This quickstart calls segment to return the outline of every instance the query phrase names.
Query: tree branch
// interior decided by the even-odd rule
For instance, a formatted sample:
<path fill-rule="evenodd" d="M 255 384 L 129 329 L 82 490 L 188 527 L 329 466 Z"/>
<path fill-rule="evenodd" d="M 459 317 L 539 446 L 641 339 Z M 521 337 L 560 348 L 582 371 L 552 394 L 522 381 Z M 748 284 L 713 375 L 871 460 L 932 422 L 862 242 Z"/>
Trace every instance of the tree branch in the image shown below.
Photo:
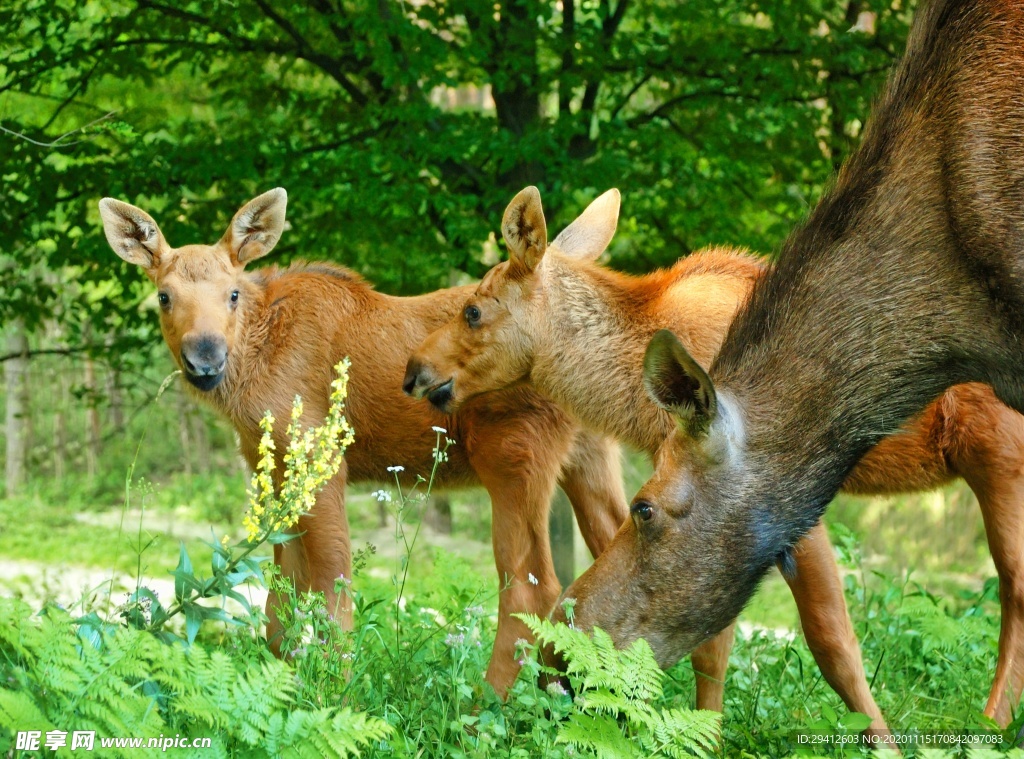
<path fill-rule="evenodd" d="M 19 358 L 29 358 L 42 355 L 52 355 L 71 356 L 89 352 L 96 346 L 88 345 L 83 346 L 77 346 L 60 348 L 29 350 L 29 351 L 0 354 L 0 363 Z"/>
<path fill-rule="evenodd" d="M 0 131 L 8 134 L 37 146 L 45 148 L 58 148 L 69 147 L 83 142 L 85 140 L 78 140 L 68 143 L 61 142 L 68 137 L 83 131 L 91 126 L 106 120 L 113 116 L 118 111 L 112 111 L 78 128 L 65 133 L 50 142 L 41 142 L 31 138 L 22 133 L 16 132 L 0 125 Z"/>

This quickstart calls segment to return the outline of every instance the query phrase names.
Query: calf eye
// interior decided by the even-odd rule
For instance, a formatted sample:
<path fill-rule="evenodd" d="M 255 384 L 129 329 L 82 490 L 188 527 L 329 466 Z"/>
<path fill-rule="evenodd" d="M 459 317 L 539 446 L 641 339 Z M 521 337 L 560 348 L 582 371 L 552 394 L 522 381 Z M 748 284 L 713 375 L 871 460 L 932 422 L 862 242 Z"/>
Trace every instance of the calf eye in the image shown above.
<path fill-rule="evenodd" d="M 478 325 L 481 318 L 481 311 L 476 305 L 467 305 L 464 311 L 464 317 L 468 325 L 472 327 Z"/>
<path fill-rule="evenodd" d="M 633 503 L 630 508 L 630 511 L 633 516 L 637 517 L 642 521 L 649 521 L 653 515 L 654 507 L 648 502 L 642 500 Z"/>
<path fill-rule="evenodd" d="M 165 307 L 169 305 L 170 301 L 169 295 L 165 292 L 158 292 L 158 301 L 161 306 Z"/>

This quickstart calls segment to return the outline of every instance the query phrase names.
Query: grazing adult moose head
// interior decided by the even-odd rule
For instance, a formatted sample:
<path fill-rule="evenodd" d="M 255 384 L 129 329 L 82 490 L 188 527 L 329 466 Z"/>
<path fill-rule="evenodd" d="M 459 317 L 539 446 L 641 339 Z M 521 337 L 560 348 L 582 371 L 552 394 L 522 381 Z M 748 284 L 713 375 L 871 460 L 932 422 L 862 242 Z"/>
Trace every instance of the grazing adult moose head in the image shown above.
<path fill-rule="evenodd" d="M 951 385 L 971 381 L 987 383 L 1011 408 L 1024 410 L 1024 3 L 1002 0 L 938 0 L 920 7 L 904 56 L 874 112 L 862 142 L 808 221 L 787 240 L 775 268 L 756 285 L 750 300 L 738 316 L 707 374 L 669 332 L 654 336 L 644 362 L 645 385 L 654 399 L 674 415 L 678 426 L 656 455 L 656 472 L 633 501 L 630 517 L 606 551 L 568 590 L 578 626 L 605 628 L 620 646 L 646 637 L 662 665 L 670 664 L 734 619 L 772 563 L 785 560 L 797 540 L 815 524 L 861 455 Z"/>
<path fill-rule="evenodd" d="M 465 305 L 460 319 L 454 320 L 432 333 L 409 359 L 403 389 L 416 397 L 426 397 L 440 410 L 451 414 L 469 399 L 482 393 L 516 384 L 528 376 L 534 364 L 535 329 L 544 329 L 543 312 L 537 301 L 544 298 L 543 265 L 549 249 L 546 224 L 537 187 L 528 187 L 516 195 L 503 214 L 502 233 L 509 250 L 509 260 L 490 269 Z M 619 191 L 612 189 L 600 196 L 550 244 L 552 251 L 565 257 L 593 260 L 603 253 L 615 232 L 620 204 Z"/>
<path fill-rule="evenodd" d="M 169 247 L 156 223 L 148 214 L 132 205 L 110 198 L 101 199 L 99 206 L 107 240 L 117 254 L 127 262 L 141 266 L 147 275 L 158 287 L 161 329 L 175 361 L 189 382 L 199 390 L 210 391 L 219 385 L 230 368 L 231 351 L 236 338 L 237 308 L 244 306 L 246 291 L 253 286 L 242 275 L 247 264 L 269 253 L 277 243 L 284 228 L 287 194 L 283 188 L 275 188 L 253 199 L 236 213 L 223 237 L 214 245 L 189 245 L 175 249 Z"/>

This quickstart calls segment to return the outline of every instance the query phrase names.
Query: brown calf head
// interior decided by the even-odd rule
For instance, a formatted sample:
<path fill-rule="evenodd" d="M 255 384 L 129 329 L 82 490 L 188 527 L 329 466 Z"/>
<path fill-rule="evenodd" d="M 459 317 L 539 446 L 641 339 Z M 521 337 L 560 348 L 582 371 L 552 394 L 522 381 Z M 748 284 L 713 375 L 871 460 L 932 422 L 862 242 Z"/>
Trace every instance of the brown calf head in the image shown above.
<path fill-rule="evenodd" d="M 111 198 L 100 200 L 99 208 L 107 239 L 114 251 L 124 260 L 141 267 L 158 288 L 161 328 L 172 355 L 190 383 L 202 391 L 213 390 L 224 377 L 237 331 L 237 310 L 251 292 L 251 287 L 242 276 L 246 264 L 269 253 L 278 241 L 284 226 L 287 197 L 285 189 L 277 188 L 261 195 L 246 204 L 236 213 L 223 237 L 214 245 L 190 245 L 171 249 L 153 218 L 139 208 Z"/>
<path fill-rule="evenodd" d="M 511 202 L 503 215 L 502 234 L 509 250 L 509 260 L 499 264 L 489 271 L 457 317 L 428 336 L 409 360 L 403 390 L 416 397 L 427 397 L 438 409 L 453 414 L 462 403 L 478 394 L 511 386 L 527 378 L 533 365 L 536 329 L 543 329 L 547 308 L 543 283 L 545 255 L 549 251 L 546 226 L 539 191 L 532 186 L 522 190 Z M 596 259 L 606 248 L 616 229 L 620 199 L 618 191 L 613 189 L 598 198 L 550 244 L 553 253 L 586 260 Z"/>
<path fill-rule="evenodd" d="M 732 539 L 734 535 L 748 535 L 753 522 L 730 512 L 730 494 L 714 491 L 714 483 L 731 482 L 739 490 L 749 481 L 742 466 L 743 430 L 734 402 L 717 395 L 707 375 L 672 333 L 662 329 L 651 340 L 644 359 L 644 382 L 650 396 L 677 420 L 676 429 L 655 454 L 656 472 L 633 499 L 628 520 L 592 566 L 566 590 L 563 597 L 574 599 L 574 624 L 584 629 L 599 627 L 610 634 L 618 647 L 626 646 L 639 637 L 648 640 L 660 666 L 669 667 L 729 623 L 741 609 L 735 605 L 735 584 L 745 582 L 758 553 L 747 555 L 746 541 Z M 554 617 L 565 622 L 566 612 L 560 604 Z"/>

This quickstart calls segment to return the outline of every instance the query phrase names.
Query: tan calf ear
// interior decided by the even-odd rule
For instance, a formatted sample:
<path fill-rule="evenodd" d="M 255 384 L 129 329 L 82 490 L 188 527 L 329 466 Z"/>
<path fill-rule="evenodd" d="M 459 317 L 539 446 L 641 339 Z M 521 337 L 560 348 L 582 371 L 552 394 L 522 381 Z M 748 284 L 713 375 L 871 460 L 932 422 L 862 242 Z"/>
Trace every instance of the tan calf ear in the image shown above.
<path fill-rule="evenodd" d="M 284 229 L 287 201 L 287 192 L 282 188 L 275 188 L 251 200 L 236 213 L 222 240 L 228 247 L 235 262 L 242 265 L 268 254 L 276 245 Z"/>
<path fill-rule="evenodd" d="M 114 252 L 125 261 L 152 270 L 158 266 L 162 255 L 169 249 L 155 221 L 146 213 L 133 205 L 111 198 L 104 198 L 99 203 L 99 209 L 106 237 Z"/>
<path fill-rule="evenodd" d="M 584 212 L 556 237 L 551 246 L 566 255 L 587 260 L 594 260 L 602 254 L 610 242 L 616 230 L 620 207 L 620 192 L 613 188 L 600 196 L 587 207 Z"/>
<path fill-rule="evenodd" d="M 514 265 L 523 267 L 529 271 L 533 271 L 542 259 L 547 247 L 547 239 L 546 224 L 541 203 L 540 193 L 536 187 L 530 186 L 519 192 L 505 210 L 501 227 L 503 237 L 509 249 L 510 259 Z"/>

